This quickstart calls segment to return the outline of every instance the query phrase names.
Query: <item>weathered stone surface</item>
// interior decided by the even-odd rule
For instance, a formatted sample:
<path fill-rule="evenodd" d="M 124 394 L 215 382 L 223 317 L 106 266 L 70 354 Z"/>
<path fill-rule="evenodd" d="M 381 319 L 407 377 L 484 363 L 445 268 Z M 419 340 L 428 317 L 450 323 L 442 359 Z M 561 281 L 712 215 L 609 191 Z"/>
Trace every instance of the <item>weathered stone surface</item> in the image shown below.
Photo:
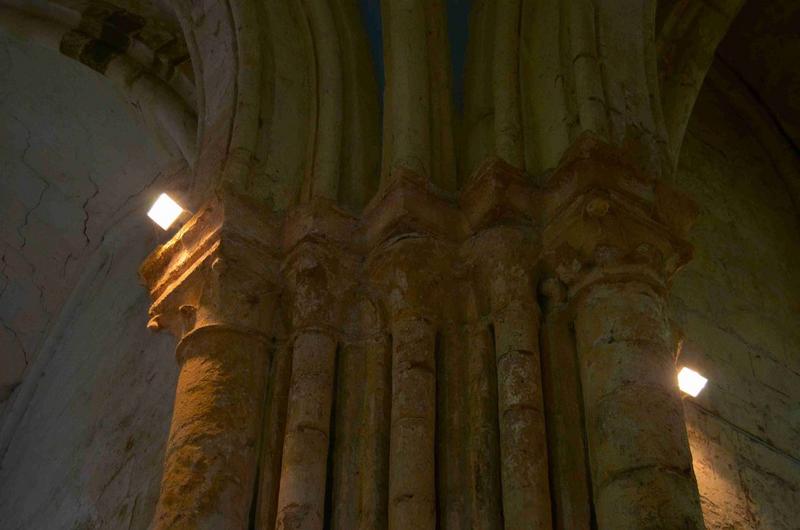
<path fill-rule="evenodd" d="M 380 113 L 361 20 L 354 4 L 309 0 L 288 3 L 221 0 L 169 4 L 174 13 L 158 16 L 162 4 L 117 0 L 0 6 L 0 19 L 114 80 L 160 136 L 178 142 L 193 182 L 178 197 L 192 210 L 165 244 L 153 250 L 140 271 L 152 298 L 148 328 L 172 332 L 179 373 L 155 391 L 133 380 L 152 360 L 130 367 L 118 349 L 146 340 L 117 338 L 135 319 L 117 308 L 135 289 L 122 281 L 118 299 L 93 294 L 94 285 L 111 286 L 144 251 L 120 252 L 129 237 L 152 249 L 135 222 L 120 228 L 89 264 L 41 348 L 45 353 L 0 415 L 0 519 L 13 527 L 322 528 L 488 528 L 792 528 L 797 497 L 797 399 L 795 283 L 796 212 L 779 191 L 799 174 L 789 135 L 774 143 L 775 123 L 735 75 L 709 76 L 715 93 L 692 126 L 682 173 L 672 174 L 685 124 L 716 44 L 741 0 L 726 0 L 722 10 L 680 2 L 561 2 L 553 0 L 472 3 L 463 121 L 451 112 L 447 33 L 467 30 L 457 18 L 445 21 L 445 2 L 383 2 L 384 114 Z M 676 358 L 712 377 L 701 397 L 682 400 L 675 384 Z M 41 210 L 52 179 L 27 191 L 23 245 L 31 249 L 38 236 L 28 218 Z M 128 388 L 148 418 L 95 428 L 96 410 L 110 421 L 130 411 Z M 692 255 L 692 242 L 700 254 L 670 311 L 670 286 Z M 30 135 L 19 145 L 21 168 L 41 172 L 29 154 L 43 152 Z M 166 430 L 172 391 L 175 395 L 169 439 Z M 4 258 L 5 294 L 12 268 Z M 87 422 L 96 438 L 81 442 Z M 52 427 L 54 436 L 41 436 L 38 425 Z M 702 229 L 689 233 L 699 212 Z M 72 346 L 96 349 L 77 356 Z M 80 469 L 65 464 L 77 453 Z"/>

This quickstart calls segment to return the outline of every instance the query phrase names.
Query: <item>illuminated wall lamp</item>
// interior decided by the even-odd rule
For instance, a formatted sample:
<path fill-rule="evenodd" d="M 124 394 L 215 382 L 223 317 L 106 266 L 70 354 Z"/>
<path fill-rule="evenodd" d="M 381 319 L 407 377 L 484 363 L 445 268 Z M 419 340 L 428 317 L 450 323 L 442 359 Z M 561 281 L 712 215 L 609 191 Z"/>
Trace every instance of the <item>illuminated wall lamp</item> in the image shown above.
<path fill-rule="evenodd" d="M 697 372 L 687 367 L 682 367 L 678 374 L 678 381 L 680 390 L 690 396 L 695 397 L 703 390 L 708 380 Z"/>
<path fill-rule="evenodd" d="M 147 214 L 150 218 L 164 230 L 168 230 L 172 225 L 181 215 L 185 210 L 170 197 L 166 193 L 162 193 L 154 203 Z"/>

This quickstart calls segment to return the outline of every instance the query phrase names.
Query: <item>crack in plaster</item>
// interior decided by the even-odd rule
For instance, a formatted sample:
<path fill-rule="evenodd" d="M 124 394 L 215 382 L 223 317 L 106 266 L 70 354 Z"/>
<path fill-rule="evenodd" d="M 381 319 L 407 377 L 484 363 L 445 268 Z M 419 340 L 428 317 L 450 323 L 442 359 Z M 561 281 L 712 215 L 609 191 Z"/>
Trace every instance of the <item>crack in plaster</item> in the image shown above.
<path fill-rule="evenodd" d="M 4 319 L 0 318 L 0 324 L 13 336 L 15 340 L 18 344 L 23 354 L 23 359 L 26 368 L 29 363 L 29 356 L 24 344 L 20 338 L 16 330 L 7 323 Z"/>
<path fill-rule="evenodd" d="M 2 274 L 4 281 L 3 286 L 1 291 L 0 289 L 0 298 L 1 300 L 10 282 L 10 280 L 6 272 L 7 265 L 6 256 L 4 252 L 1 258 L 0 257 L 0 262 L 2 262 L 2 269 L 0 269 L 0 274 Z"/>
<path fill-rule="evenodd" d="M 26 145 L 21 155 L 20 160 L 23 165 L 27 168 L 42 182 L 43 186 L 36 202 L 33 206 L 26 211 L 23 223 L 17 227 L 17 233 L 21 240 L 20 250 L 24 249 L 27 243 L 27 238 L 23 233 L 29 223 L 30 217 L 34 210 L 35 210 L 41 205 L 45 192 L 50 188 L 50 182 L 45 179 L 38 171 L 34 169 L 26 159 L 28 152 L 32 146 L 31 141 L 32 133 L 18 117 L 14 116 L 12 117 L 26 129 Z"/>
<path fill-rule="evenodd" d="M 66 277 L 67 272 L 67 268 L 70 260 L 74 260 L 76 259 L 70 251 L 66 257 L 63 263 L 62 270 L 62 277 Z"/>
<path fill-rule="evenodd" d="M 85 200 L 82 205 L 82 208 L 84 215 L 82 232 L 86 242 L 84 246 L 89 246 L 91 242 L 89 237 L 87 233 L 88 228 L 88 224 L 90 216 L 89 212 L 87 208 L 90 201 L 97 197 L 100 191 L 100 189 L 98 185 L 92 177 L 91 173 L 87 173 L 87 177 L 90 182 L 94 188 L 94 192 L 89 196 Z"/>
<path fill-rule="evenodd" d="M 163 175 L 161 171 L 158 171 L 148 183 L 144 184 L 142 188 L 138 191 L 128 196 L 117 209 L 118 212 L 124 212 L 126 206 L 155 184 L 159 178 Z M 121 220 L 125 218 L 125 215 L 110 224 L 101 235 L 100 244 L 101 246 L 105 240 L 107 233 L 117 225 Z"/>

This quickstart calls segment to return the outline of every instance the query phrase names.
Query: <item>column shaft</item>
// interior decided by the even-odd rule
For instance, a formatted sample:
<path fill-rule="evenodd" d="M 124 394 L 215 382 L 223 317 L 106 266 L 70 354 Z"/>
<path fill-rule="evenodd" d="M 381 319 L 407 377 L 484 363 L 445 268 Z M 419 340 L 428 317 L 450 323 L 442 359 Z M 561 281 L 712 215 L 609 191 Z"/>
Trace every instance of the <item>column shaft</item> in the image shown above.
<path fill-rule="evenodd" d="M 407 317 L 393 323 L 392 398 L 390 445 L 389 530 L 433 530 L 436 526 L 435 455 L 436 392 L 435 351 L 436 333 L 432 323 L 420 317 Z"/>
<path fill-rule="evenodd" d="M 561 305 L 546 312 L 541 338 L 542 349 L 543 384 L 546 407 L 547 428 L 553 504 L 554 528 L 558 530 L 589 530 L 591 526 L 591 498 L 584 441 L 582 401 L 574 337 L 570 329 L 571 317 Z"/>
<path fill-rule="evenodd" d="M 276 520 L 277 500 L 280 478 L 289 388 L 291 373 L 291 345 L 284 343 L 277 349 L 271 368 L 271 373 L 265 408 L 262 430 L 262 446 L 260 458 L 258 501 L 256 520 L 256 527 L 260 530 L 273 530 Z"/>
<path fill-rule="evenodd" d="M 500 310 L 494 317 L 494 325 L 498 388 L 498 408 L 500 431 L 501 469 L 503 500 L 503 510 L 506 529 L 551 528 L 551 515 L 545 422 L 543 406 L 539 344 L 539 308 L 534 302 L 524 304 L 516 299 Z"/>
<path fill-rule="evenodd" d="M 153 524 L 154 529 L 247 529 L 258 460 L 257 452 L 267 360 L 267 343 L 261 335 L 224 326 L 197 328 L 182 339 L 177 350 L 180 366 L 171 429 L 166 451 L 161 491 Z"/>
<path fill-rule="evenodd" d="M 333 452 L 330 459 L 332 463 L 332 475 L 329 479 L 330 497 L 330 520 L 328 524 L 332 530 L 355 530 L 359 523 L 360 477 L 359 447 L 362 440 L 359 435 L 363 408 L 362 401 L 365 395 L 365 369 L 364 362 L 368 349 L 368 345 L 360 341 L 343 344 L 339 349 L 337 356 L 334 408 L 331 433 Z"/>
<path fill-rule="evenodd" d="M 465 464 L 468 452 L 468 423 L 465 388 L 466 384 L 466 338 L 462 327 L 448 322 L 441 325 L 438 334 L 436 357 L 436 429 L 435 433 L 436 455 L 436 467 L 437 521 L 439 528 L 456 529 L 468 527 L 469 516 L 467 503 L 468 481 L 468 469 Z"/>
<path fill-rule="evenodd" d="M 689 529 L 704 528 L 677 384 L 673 355 L 674 349 L 663 297 L 644 283 L 629 281 L 624 283 L 596 284 L 575 301 L 575 328 L 582 383 L 597 524 L 600 529 Z"/>
<path fill-rule="evenodd" d="M 331 410 L 332 406 L 336 343 L 329 335 L 316 331 L 300 331 L 294 340 L 291 383 L 289 398 L 276 524 L 277 530 L 319 530 L 323 528 Z"/>
<path fill-rule="evenodd" d="M 365 361 L 365 377 L 360 450 L 361 475 L 360 516 L 359 530 L 371 530 L 377 528 L 385 528 L 387 524 L 387 513 L 388 475 L 391 403 L 391 351 L 387 339 L 382 337 L 369 343 Z"/>
<path fill-rule="evenodd" d="M 470 331 L 469 338 L 467 368 L 467 385 L 468 449 L 469 505 L 471 510 L 468 527 L 486 530 L 499 530 L 503 528 L 501 502 L 500 467 L 496 375 L 495 362 L 491 335 L 487 325 L 482 325 Z"/>

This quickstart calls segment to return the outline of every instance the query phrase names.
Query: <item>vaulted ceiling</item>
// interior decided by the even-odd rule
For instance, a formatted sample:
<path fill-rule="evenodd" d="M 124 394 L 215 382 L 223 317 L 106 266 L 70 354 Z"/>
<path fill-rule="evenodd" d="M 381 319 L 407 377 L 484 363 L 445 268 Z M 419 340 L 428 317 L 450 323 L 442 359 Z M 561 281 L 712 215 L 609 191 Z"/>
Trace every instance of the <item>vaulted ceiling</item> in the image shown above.
<path fill-rule="evenodd" d="M 719 62 L 741 79 L 751 94 L 769 113 L 796 149 L 800 146 L 800 52 L 800 3 L 792 0 L 775 0 L 768 2 L 749 0 L 743 7 L 718 50 L 717 57 Z"/>

